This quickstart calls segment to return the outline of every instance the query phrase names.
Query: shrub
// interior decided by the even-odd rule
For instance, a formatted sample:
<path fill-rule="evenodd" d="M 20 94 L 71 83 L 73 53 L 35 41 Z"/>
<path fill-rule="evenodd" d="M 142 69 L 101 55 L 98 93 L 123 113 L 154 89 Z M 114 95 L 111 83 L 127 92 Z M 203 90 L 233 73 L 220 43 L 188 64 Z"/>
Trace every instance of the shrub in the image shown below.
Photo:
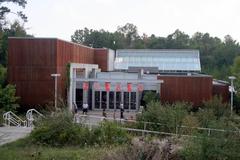
<path fill-rule="evenodd" d="M 149 103 L 147 107 L 147 110 L 140 115 L 138 115 L 137 120 L 139 121 L 151 122 L 163 124 L 164 125 L 150 124 L 146 124 L 148 125 L 147 129 L 154 130 L 169 132 L 176 132 L 176 127 L 180 125 L 182 125 L 182 121 L 184 117 L 188 114 L 187 105 L 188 104 L 182 103 L 177 103 L 172 105 L 168 104 L 163 105 L 158 102 L 153 102 L 153 101 Z M 143 127 L 143 123 L 139 122 L 139 127 Z"/>
<path fill-rule="evenodd" d="M 113 123 L 107 122 L 102 123 L 99 127 L 91 129 L 85 126 L 78 124 L 73 123 L 73 118 L 68 112 L 62 112 L 64 113 L 59 113 L 55 115 L 44 119 L 38 123 L 33 131 L 30 136 L 33 143 L 54 146 L 67 146 L 65 145 L 74 146 L 99 145 L 108 144 L 119 144 L 124 143 L 128 141 L 128 137 L 127 132 L 123 130 Z"/>
<path fill-rule="evenodd" d="M 96 139 L 95 142 L 95 143 L 100 144 L 121 144 L 127 142 L 128 142 L 129 138 L 127 133 L 126 131 L 121 129 L 116 123 L 112 122 L 106 122 L 108 121 L 101 123 L 100 127 L 93 129 L 92 139 Z"/>
<path fill-rule="evenodd" d="M 4 89 L 0 84 L 0 108 L 1 108 L 5 111 L 16 111 L 16 109 L 20 106 L 15 102 L 20 98 L 15 96 L 16 91 L 15 86 L 11 85 L 7 85 Z"/>
<path fill-rule="evenodd" d="M 72 116 L 64 112 L 65 113 L 58 113 L 57 115 L 44 119 L 38 123 L 37 123 L 36 127 L 31 134 L 31 138 L 34 143 L 45 144 L 53 146 L 72 145 L 83 145 L 85 142 L 85 138 L 84 141 L 81 141 L 81 138 L 86 136 L 87 134 L 88 136 L 88 130 L 82 127 L 82 128 L 77 126 L 77 125 L 72 122 Z"/>
<path fill-rule="evenodd" d="M 220 97 L 214 96 L 212 100 L 205 102 L 204 101 L 203 108 L 208 110 L 212 110 L 214 114 L 216 117 L 216 119 L 219 119 L 224 116 L 229 117 L 230 115 L 230 106 L 227 104 L 222 102 L 222 98 Z"/>
<path fill-rule="evenodd" d="M 185 134 L 189 135 L 196 134 L 198 130 L 197 131 L 196 127 L 199 127 L 199 122 L 197 118 L 191 115 L 188 115 L 184 117 L 182 121 L 182 124 L 183 126 L 187 126 L 187 128 L 181 128 L 180 132 L 182 133 L 180 134 Z"/>
<path fill-rule="evenodd" d="M 4 86 L 6 83 L 6 81 L 7 69 L 5 68 L 0 64 L 0 86 Z"/>
<path fill-rule="evenodd" d="M 240 158 L 239 147 L 240 147 L 239 142 L 240 139 L 236 137 L 230 137 L 226 138 L 222 136 L 223 137 L 215 138 L 210 138 L 206 136 L 199 136 L 201 137 L 197 138 L 190 139 L 185 143 L 184 148 L 181 153 L 182 157 L 187 160 L 193 160 L 191 159 L 199 160 L 212 159 L 221 160 L 230 159 L 234 160 Z"/>
<path fill-rule="evenodd" d="M 196 112 L 195 116 L 197 117 L 200 124 L 200 126 L 205 128 L 209 127 L 211 122 L 215 120 L 216 118 L 214 114 L 214 111 L 211 109 L 199 109 L 198 112 Z"/>
<path fill-rule="evenodd" d="M 158 101 L 159 101 L 160 95 L 152 91 L 149 91 L 145 92 L 143 99 L 147 105 L 148 104 L 151 102 Z"/>

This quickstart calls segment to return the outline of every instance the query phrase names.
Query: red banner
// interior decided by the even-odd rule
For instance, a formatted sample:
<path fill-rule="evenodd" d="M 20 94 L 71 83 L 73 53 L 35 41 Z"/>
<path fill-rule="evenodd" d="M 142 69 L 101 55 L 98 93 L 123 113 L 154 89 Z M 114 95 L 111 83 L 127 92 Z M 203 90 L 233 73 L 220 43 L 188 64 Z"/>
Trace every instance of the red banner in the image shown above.
<path fill-rule="evenodd" d="M 89 83 L 87 82 L 83 82 L 83 90 L 88 90 L 89 88 Z"/>
<path fill-rule="evenodd" d="M 131 92 L 132 90 L 132 84 L 131 83 L 127 83 L 127 88 L 128 92 Z"/>
<path fill-rule="evenodd" d="M 137 86 L 139 92 L 141 92 L 145 89 L 144 88 L 143 84 L 138 84 L 138 88 Z"/>
<path fill-rule="evenodd" d="M 121 90 L 121 84 L 116 84 L 116 86 L 115 90 L 118 92 L 122 91 Z"/>
<path fill-rule="evenodd" d="M 100 88 L 101 88 L 99 83 L 98 82 L 94 82 L 93 86 L 95 90 L 100 90 Z"/>
<path fill-rule="evenodd" d="M 111 85 L 110 87 L 110 82 L 105 82 L 105 89 L 107 92 L 111 90 L 110 89 Z"/>

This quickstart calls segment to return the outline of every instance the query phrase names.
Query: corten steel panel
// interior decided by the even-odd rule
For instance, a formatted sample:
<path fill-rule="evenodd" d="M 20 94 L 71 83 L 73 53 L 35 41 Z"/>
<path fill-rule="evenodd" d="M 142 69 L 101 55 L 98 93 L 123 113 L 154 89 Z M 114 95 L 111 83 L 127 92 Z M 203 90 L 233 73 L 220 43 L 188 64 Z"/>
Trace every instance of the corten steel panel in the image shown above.
<path fill-rule="evenodd" d="M 220 96 L 222 97 L 222 101 L 225 103 L 229 103 L 230 94 L 229 90 L 229 86 L 228 84 L 224 84 L 220 85 L 214 84 L 213 87 L 213 96 Z"/>
<path fill-rule="evenodd" d="M 198 106 L 202 104 L 203 101 L 207 101 L 211 99 L 212 97 L 212 77 L 208 76 L 165 76 L 167 75 L 161 76 L 161 75 L 157 77 L 165 82 L 161 85 L 161 101 L 164 102 L 173 103 L 179 101 L 192 103 L 194 106 Z"/>
<path fill-rule="evenodd" d="M 104 72 L 108 71 L 108 49 L 100 48 L 99 49 L 95 49 L 94 52 L 94 60 L 95 64 L 97 64 L 100 66 L 98 67 L 102 69 L 100 70 Z"/>
<path fill-rule="evenodd" d="M 94 49 L 89 47 L 61 40 L 57 40 L 57 60 L 56 58 L 57 64 L 57 73 L 61 74 L 58 85 L 59 91 L 59 95 L 61 95 L 61 98 L 66 99 L 67 92 L 66 87 L 66 67 L 69 62 L 74 63 L 79 63 L 94 64 Z"/>
<path fill-rule="evenodd" d="M 58 92 L 61 97 L 65 99 L 67 94 L 66 89 L 66 66 L 69 62 L 74 63 L 80 63 L 95 64 L 94 53 L 94 49 L 89 47 L 68 42 L 61 40 L 49 38 L 9 38 L 8 59 L 8 81 L 12 84 L 16 84 L 17 92 L 17 96 L 21 97 L 20 104 L 25 106 L 28 105 L 43 105 L 49 102 L 54 100 L 53 91 L 54 93 L 54 79 L 50 75 L 53 73 L 60 73 L 61 75 L 58 82 Z M 103 70 L 107 70 L 107 57 L 101 57 L 107 55 L 105 52 L 100 54 L 98 62 L 103 66 Z"/>
<path fill-rule="evenodd" d="M 9 83 L 16 85 L 17 94 L 20 98 L 20 104 L 26 106 L 34 105 L 33 107 L 38 104 L 40 105 L 44 104 L 53 98 L 52 93 L 54 89 L 54 82 L 50 75 L 52 73 L 56 73 L 56 39 L 43 39 L 37 38 L 39 39 L 29 38 L 9 38 L 8 55 L 8 79 Z"/>

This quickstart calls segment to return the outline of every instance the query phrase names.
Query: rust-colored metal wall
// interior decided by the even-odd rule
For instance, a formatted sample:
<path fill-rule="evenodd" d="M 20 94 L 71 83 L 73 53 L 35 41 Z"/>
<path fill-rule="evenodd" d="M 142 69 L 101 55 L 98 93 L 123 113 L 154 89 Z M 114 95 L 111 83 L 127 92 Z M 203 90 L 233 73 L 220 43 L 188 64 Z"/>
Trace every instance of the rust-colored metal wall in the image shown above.
<path fill-rule="evenodd" d="M 175 103 L 173 102 L 180 101 L 189 102 L 193 104 L 194 106 L 198 106 L 202 104 L 203 101 L 211 100 L 212 96 L 212 77 L 210 76 L 194 76 L 196 75 L 188 76 L 184 76 L 176 75 L 178 76 L 172 75 L 161 75 L 157 77 L 165 82 L 161 85 L 161 93 L 160 97 L 162 102 Z"/>
<path fill-rule="evenodd" d="M 230 95 L 229 90 L 229 84 L 213 84 L 213 96 L 220 96 L 222 97 L 222 101 L 225 103 L 229 103 L 229 99 Z"/>
<path fill-rule="evenodd" d="M 108 71 L 108 49 L 96 49 L 57 39 L 45 38 L 9 38 L 8 57 L 8 82 L 16 85 L 17 92 L 17 96 L 21 97 L 20 104 L 26 106 L 26 105 L 35 107 L 37 104 L 42 105 L 54 100 L 54 80 L 50 75 L 53 73 L 60 73 L 61 76 L 58 82 L 59 93 L 63 99 L 66 99 L 66 66 L 69 62 L 76 63 L 98 64 L 102 71 Z M 227 96 L 227 88 L 221 88 L 212 84 L 212 77 L 210 76 L 195 75 L 189 76 L 159 75 L 158 79 L 165 80 L 161 87 L 161 98 L 163 102 L 169 102 L 184 101 L 193 103 L 196 106 L 200 105 L 203 101 L 210 100 L 213 94 L 224 94 L 224 98 L 228 99 Z"/>
<path fill-rule="evenodd" d="M 67 76 L 66 70 L 66 66 L 69 62 L 74 63 L 79 63 L 94 64 L 94 49 L 89 47 L 61 40 L 57 40 L 57 73 L 60 73 L 61 75 L 59 83 L 58 82 L 59 94 L 60 94 L 62 98 L 66 99 L 67 94 L 66 85 L 66 74 Z"/>
<path fill-rule="evenodd" d="M 101 71 L 105 72 L 108 71 L 108 49 L 102 48 L 97 48 L 95 49 L 94 50 L 94 63 L 99 65 L 99 68 L 101 68 Z"/>
<path fill-rule="evenodd" d="M 46 103 L 51 100 L 54 83 L 50 75 L 52 73 L 56 72 L 56 39 L 44 39 L 22 38 L 9 38 L 8 45 L 8 79 L 9 83 L 16 85 L 16 93 L 20 98 L 20 104 L 29 106 L 33 105 Z"/>
<path fill-rule="evenodd" d="M 49 102 L 54 100 L 54 79 L 50 75 L 53 73 L 60 73 L 61 76 L 58 82 L 59 93 L 65 100 L 66 96 L 66 81 L 65 83 L 66 75 L 66 66 L 68 62 L 83 63 L 94 64 L 94 49 L 84 46 L 65 41 L 52 38 L 9 38 L 8 55 L 8 80 L 10 84 L 15 84 L 16 86 L 17 94 L 20 98 L 20 104 L 27 107 L 28 106 L 44 105 Z"/>

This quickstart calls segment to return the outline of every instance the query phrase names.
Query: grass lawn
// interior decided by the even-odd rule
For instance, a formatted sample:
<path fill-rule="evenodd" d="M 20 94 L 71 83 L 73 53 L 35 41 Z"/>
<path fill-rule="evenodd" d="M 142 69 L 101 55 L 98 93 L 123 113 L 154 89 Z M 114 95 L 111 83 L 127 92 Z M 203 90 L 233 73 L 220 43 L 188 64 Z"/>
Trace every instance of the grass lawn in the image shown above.
<path fill-rule="evenodd" d="M 12 143 L 1 146 L 0 147 L 0 160 L 53 160 L 101 160 L 105 156 L 107 152 L 112 151 L 119 147 L 84 147 L 86 148 L 72 147 L 52 148 L 52 147 L 33 145 L 26 145 L 28 144 L 25 139 L 23 139 Z"/>

